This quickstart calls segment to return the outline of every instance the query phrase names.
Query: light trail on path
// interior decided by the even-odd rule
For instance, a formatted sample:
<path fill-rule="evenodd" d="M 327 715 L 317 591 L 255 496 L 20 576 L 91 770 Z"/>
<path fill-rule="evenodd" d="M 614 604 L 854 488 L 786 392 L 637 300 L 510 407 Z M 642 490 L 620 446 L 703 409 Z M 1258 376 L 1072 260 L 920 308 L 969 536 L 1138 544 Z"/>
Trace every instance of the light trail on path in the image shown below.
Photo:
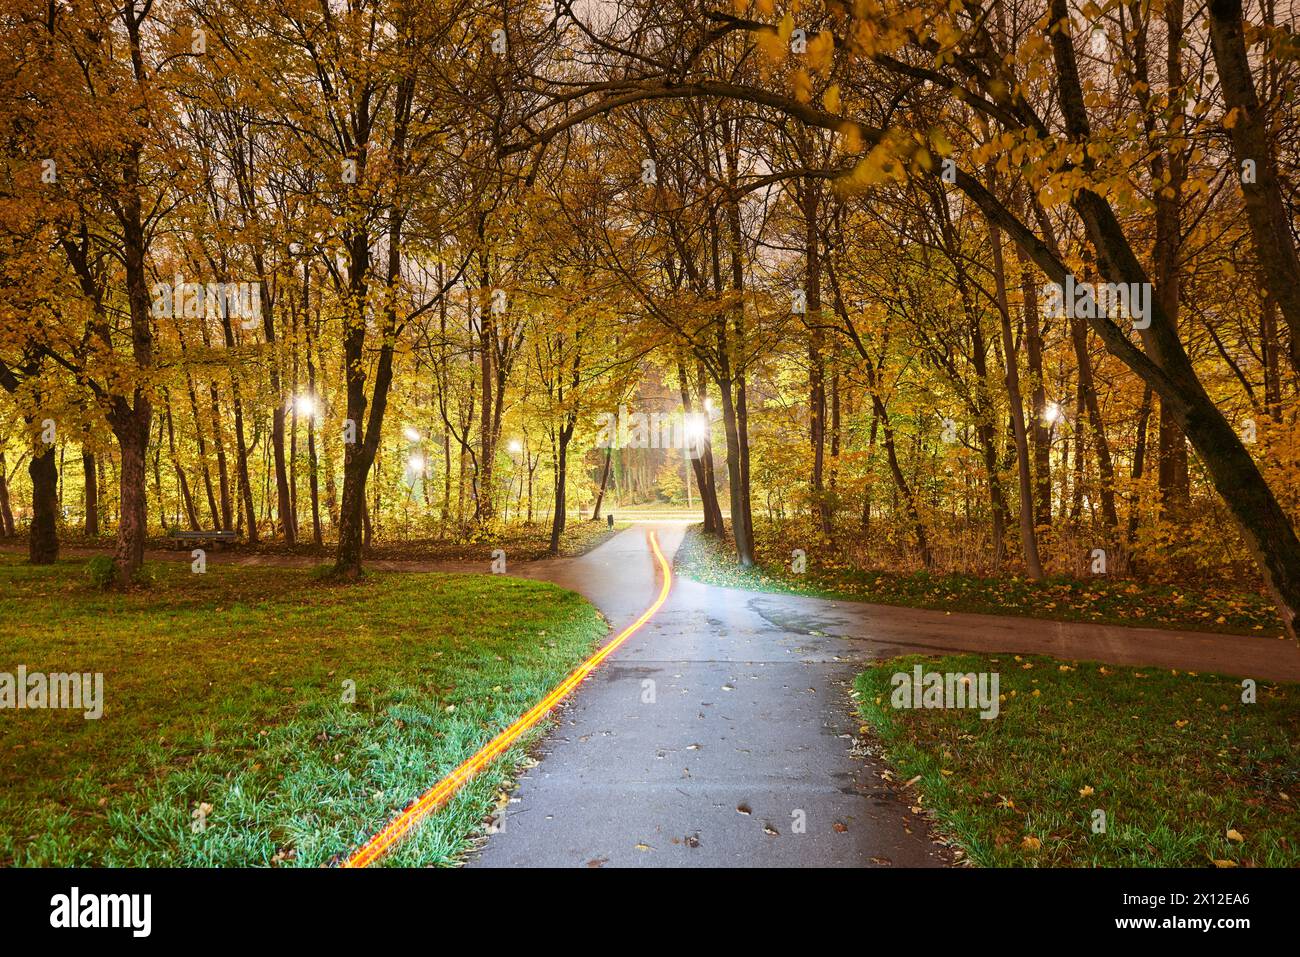
<path fill-rule="evenodd" d="M 348 868 L 366 867 L 380 858 L 427 816 L 441 806 L 461 787 L 535 725 L 557 704 L 569 694 L 610 655 L 646 624 L 666 601 L 672 585 L 672 569 L 659 546 L 656 533 L 651 530 L 649 537 L 652 552 L 662 574 L 663 584 L 655 601 L 631 624 L 580 665 L 533 707 L 430 789 L 344 861 L 341 866 Z"/>

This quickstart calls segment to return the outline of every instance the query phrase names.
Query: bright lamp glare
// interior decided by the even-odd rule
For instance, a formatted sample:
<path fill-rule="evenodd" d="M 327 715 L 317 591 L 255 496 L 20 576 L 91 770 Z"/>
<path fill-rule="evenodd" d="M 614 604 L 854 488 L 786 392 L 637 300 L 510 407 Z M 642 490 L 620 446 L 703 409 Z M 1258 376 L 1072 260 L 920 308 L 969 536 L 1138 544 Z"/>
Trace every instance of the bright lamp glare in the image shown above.
<path fill-rule="evenodd" d="M 687 438 L 693 442 L 699 442 L 703 440 L 708 433 L 708 421 L 704 415 L 691 415 L 686 417 L 685 428 Z"/>

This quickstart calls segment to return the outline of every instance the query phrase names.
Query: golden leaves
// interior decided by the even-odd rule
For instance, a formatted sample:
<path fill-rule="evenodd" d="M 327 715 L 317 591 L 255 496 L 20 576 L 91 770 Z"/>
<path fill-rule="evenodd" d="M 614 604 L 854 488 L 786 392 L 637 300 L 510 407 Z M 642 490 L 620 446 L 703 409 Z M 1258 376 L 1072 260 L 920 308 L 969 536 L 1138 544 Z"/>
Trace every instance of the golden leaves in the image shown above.
<path fill-rule="evenodd" d="M 811 101 L 812 95 L 812 81 L 807 71 L 801 68 L 793 71 L 790 79 L 792 90 L 796 100 L 801 103 L 807 103 Z"/>
<path fill-rule="evenodd" d="M 840 113 L 841 101 L 840 88 L 838 84 L 832 84 L 824 91 L 822 99 L 823 105 L 827 112 L 836 114 Z"/>
<path fill-rule="evenodd" d="M 757 31 L 753 31 L 751 35 L 757 47 L 773 63 L 781 63 L 785 58 L 788 47 L 787 43 L 780 38 L 776 30 L 768 28 Z"/>
<path fill-rule="evenodd" d="M 830 74 L 833 65 L 834 55 L 834 36 L 828 31 L 820 31 L 808 42 L 806 55 L 808 66 L 826 76 Z"/>
<path fill-rule="evenodd" d="M 950 156 L 954 151 L 954 147 L 946 133 L 941 127 L 935 126 L 928 131 L 928 138 L 931 146 L 935 152 L 941 156 Z"/>
<path fill-rule="evenodd" d="M 856 154 L 861 153 L 863 146 L 863 140 L 860 126 L 854 122 L 845 122 L 838 127 L 841 135 L 840 146 L 845 153 Z"/>
<path fill-rule="evenodd" d="M 794 30 L 794 26 L 793 15 L 788 10 L 777 26 L 777 34 L 783 44 L 788 45 Z"/>

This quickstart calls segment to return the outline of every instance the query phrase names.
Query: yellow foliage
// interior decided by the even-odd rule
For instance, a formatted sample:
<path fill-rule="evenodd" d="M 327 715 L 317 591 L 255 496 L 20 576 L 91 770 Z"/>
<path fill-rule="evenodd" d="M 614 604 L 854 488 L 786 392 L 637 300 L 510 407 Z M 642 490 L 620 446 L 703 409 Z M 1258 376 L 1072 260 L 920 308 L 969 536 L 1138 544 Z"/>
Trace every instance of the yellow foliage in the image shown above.
<path fill-rule="evenodd" d="M 752 36 L 756 45 L 765 56 L 774 63 L 779 63 L 784 60 L 789 45 L 781 39 L 774 29 L 766 28 L 752 32 Z"/>
<path fill-rule="evenodd" d="M 834 55 L 834 37 L 829 31 L 819 31 L 807 45 L 807 62 L 809 67 L 820 72 L 824 75 L 829 75 L 833 65 Z"/>
<path fill-rule="evenodd" d="M 810 102 L 812 95 L 812 81 L 806 70 L 801 68 L 793 71 L 791 78 L 791 84 L 795 99 L 802 103 Z"/>
<path fill-rule="evenodd" d="M 857 123 L 847 122 L 840 126 L 839 131 L 841 135 L 841 147 L 846 153 L 855 154 L 860 153 L 863 148 L 861 130 Z"/>
<path fill-rule="evenodd" d="M 788 44 L 792 35 L 794 27 L 793 15 L 788 11 L 778 24 L 777 33 L 780 39 L 783 44 Z"/>

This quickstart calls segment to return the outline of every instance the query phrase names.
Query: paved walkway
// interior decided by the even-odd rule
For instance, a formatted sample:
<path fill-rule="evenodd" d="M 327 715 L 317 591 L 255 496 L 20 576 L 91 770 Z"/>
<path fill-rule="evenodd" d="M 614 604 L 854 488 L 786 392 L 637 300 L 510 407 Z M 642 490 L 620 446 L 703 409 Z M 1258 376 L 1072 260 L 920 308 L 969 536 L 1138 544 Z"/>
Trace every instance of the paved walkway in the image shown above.
<path fill-rule="evenodd" d="M 713 587 L 678 578 L 668 601 L 655 618 L 582 685 L 543 746 L 543 761 L 524 776 L 501 833 L 489 838 L 473 866 L 630 866 L 937 865 L 947 861 L 898 790 L 881 780 L 882 767 L 868 755 L 854 753 L 855 723 L 847 696 L 853 676 L 870 660 L 913 652 L 983 651 L 1029 653 L 1300 681 L 1300 648 L 1274 639 L 1077 624 L 899 608 Z M 585 556 L 519 567 L 518 574 L 550 580 L 582 593 L 601 608 L 617 629 L 635 618 L 654 598 L 657 574 L 647 542 L 648 526 L 633 527 Z M 683 536 L 682 526 L 656 526 L 663 552 L 671 557 Z"/>
<path fill-rule="evenodd" d="M 582 684 L 544 744 L 545 758 L 522 781 L 517 797 L 507 808 L 503 833 L 492 836 L 472 864 L 479 866 L 782 866 L 941 865 L 948 859 L 907 805 L 879 776 L 882 765 L 853 753 L 856 730 L 848 694 L 864 650 L 848 638 L 811 636 L 804 621 L 777 622 L 746 593 L 676 579 L 671 596 L 658 614 Z M 658 575 L 647 540 L 650 527 L 638 525 L 583 556 L 518 569 L 585 594 L 618 629 L 634 619 L 654 599 Z M 670 560 L 682 538 L 683 525 L 655 526 L 663 550 Z"/>

